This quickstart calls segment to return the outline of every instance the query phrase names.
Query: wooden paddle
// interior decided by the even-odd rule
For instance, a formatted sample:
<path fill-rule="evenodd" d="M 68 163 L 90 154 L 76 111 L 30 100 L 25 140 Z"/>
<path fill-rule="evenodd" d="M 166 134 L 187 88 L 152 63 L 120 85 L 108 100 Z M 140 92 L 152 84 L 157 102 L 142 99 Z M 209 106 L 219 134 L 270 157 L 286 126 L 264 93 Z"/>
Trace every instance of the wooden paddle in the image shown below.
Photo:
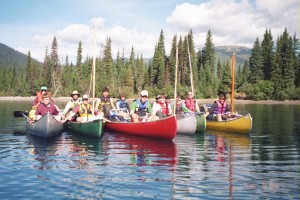
<path fill-rule="evenodd" d="M 28 116 L 29 112 L 30 111 L 14 111 L 13 115 L 15 116 L 13 117 L 23 117 L 25 116 L 23 115 Z"/>

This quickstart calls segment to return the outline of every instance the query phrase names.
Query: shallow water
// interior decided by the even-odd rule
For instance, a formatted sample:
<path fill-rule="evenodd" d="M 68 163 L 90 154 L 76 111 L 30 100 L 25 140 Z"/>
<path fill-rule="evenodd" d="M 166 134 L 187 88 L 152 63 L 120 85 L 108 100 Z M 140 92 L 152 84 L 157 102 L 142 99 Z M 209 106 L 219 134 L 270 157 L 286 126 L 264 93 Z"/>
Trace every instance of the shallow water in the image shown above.
<path fill-rule="evenodd" d="M 0 101 L 1 118 L 0 123 L 0 199 L 133 199 L 300 199 L 300 145 L 300 105 L 236 105 L 236 109 L 243 113 L 250 112 L 253 118 L 253 131 L 247 135 L 230 133 L 212 132 L 198 133 L 193 136 L 177 135 L 173 141 L 164 141 L 105 132 L 101 140 L 65 132 L 58 136 L 47 140 L 25 134 L 25 118 L 13 118 L 13 110 L 24 110 L 29 107 L 29 102 L 24 103 Z"/>

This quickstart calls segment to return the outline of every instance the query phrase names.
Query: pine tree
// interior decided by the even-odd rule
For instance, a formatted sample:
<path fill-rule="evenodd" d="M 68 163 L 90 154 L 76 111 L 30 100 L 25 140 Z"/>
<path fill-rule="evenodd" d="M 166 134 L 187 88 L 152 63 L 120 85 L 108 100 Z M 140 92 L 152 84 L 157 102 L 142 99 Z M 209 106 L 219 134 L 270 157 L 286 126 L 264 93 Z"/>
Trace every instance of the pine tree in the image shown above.
<path fill-rule="evenodd" d="M 258 37 L 255 42 L 252 50 L 251 55 L 249 59 L 250 75 L 250 83 L 256 83 L 259 81 L 264 79 L 263 68 L 263 60 L 262 56 L 260 43 Z"/>
<path fill-rule="evenodd" d="M 226 61 L 223 68 L 224 68 L 222 78 L 218 91 L 218 93 L 229 93 L 231 90 L 231 78 L 232 80 L 231 74 L 231 70 L 229 62 L 229 60 L 226 60 Z"/>
<path fill-rule="evenodd" d="M 271 69 L 273 68 L 274 62 L 274 51 L 273 53 L 274 44 L 271 32 L 271 30 L 267 31 L 266 29 L 263 40 L 261 44 L 261 50 L 263 62 L 263 66 L 264 80 L 270 80 L 271 78 Z"/>
<path fill-rule="evenodd" d="M 170 80 L 171 83 L 174 87 L 175 79 L 176 60 L 176 56 L 177 40 L 177 36 L 175 35 L 172 40 L 172 43 L 170 53 L 169 60 L 168 65 L 169 63 Z"/>
<path fill-rule="evenodd" d="M 215 53 L 215 49 L 214 45 L 212 41 L 212 35 L 210 31 L 211 30 L 209 30 L 206 37 L 206 41 L 204 47 L 203 59 L 204 65 L 210 68 L 213 75 L 215 72 L 215 57 L 216 59 Z"/>

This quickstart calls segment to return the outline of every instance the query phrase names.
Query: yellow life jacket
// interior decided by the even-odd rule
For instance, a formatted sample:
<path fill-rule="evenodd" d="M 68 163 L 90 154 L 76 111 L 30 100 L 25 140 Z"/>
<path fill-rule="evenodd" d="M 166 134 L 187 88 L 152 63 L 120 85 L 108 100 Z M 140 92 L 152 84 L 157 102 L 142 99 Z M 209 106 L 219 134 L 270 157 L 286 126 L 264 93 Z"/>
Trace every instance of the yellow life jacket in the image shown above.
<path fill-rule="evenodd" d="M 92 113 L 91 109 L 92 111 L 92 106 L 89 104 L 88 103 L 86 107 L 83 103 L 80 105 L 80 107 L 79 114 L 81 118 L 88 117 L 92 117 Z"/>

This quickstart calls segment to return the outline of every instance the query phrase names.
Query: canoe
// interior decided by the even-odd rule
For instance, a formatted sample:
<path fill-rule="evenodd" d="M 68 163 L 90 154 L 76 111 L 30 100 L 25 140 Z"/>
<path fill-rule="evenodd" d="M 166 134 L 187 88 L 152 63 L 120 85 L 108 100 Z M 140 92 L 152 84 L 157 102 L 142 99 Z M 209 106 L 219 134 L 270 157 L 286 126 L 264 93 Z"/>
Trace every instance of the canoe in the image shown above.
<path fill-rule="evenodd" d="M 195 115 L 181 116 L 183 115 L 178 115 L 176 116 L 177 126 L 177 134 L 182 134 L 191 135 L 195 134 L 196 130 L 197 123 Z"/>
<path fill-rule="evenodd" d="M 206 128 L 207 124 L 205 114 L 201 114 L 199 115 L 195 115 L 196 121 L 197 121 L 196 132 L 202 132 L 206 130 Z"/>
<path fill-rule="evenodd" d="M 252 127 L 252 118 L 249 112 L 247 115 L 236 118 L 230 120 L 224 121 L 215 121 L 207 120 L 207 129 L 210 130 L 224 131 L 228 132 L 243 133 L 248 133 L 251 131 Z"/>
<path fill-rule="evenodd" d="M 31 134 L 34 135 L 42 137 L 47 138 L 57 135 L 63 132 L 63 123 L 60 123 L 62 122 L 56 120 L 52 114 L 48 113 L 35 122 L 30 123 L 28 122 L 27 121 L 26 128 L 26 132 Z"/>
<path fill-rule="evenodd" d="M 96 120 L 84 122 L 80 122 L 70 121 L 67 122 L 65 127 L 66 129 L 67 130 L 71 132 L 84 135 L 96 137 L 100 138 L 102 136 L 103 130 L 103 121 L 102 119 L 98 119 Z"/>
<path fill-rule="evenodd" d="M 148 137 L 163 139 L 172 140 L 176 135 L 177 126 L 176 117 L 174 116 L 173 116 L 165 118 L 154 121 L 142 122 L 106 122 L 104 126 L 105 130 L 106 130 L 118 133 Z"/>

